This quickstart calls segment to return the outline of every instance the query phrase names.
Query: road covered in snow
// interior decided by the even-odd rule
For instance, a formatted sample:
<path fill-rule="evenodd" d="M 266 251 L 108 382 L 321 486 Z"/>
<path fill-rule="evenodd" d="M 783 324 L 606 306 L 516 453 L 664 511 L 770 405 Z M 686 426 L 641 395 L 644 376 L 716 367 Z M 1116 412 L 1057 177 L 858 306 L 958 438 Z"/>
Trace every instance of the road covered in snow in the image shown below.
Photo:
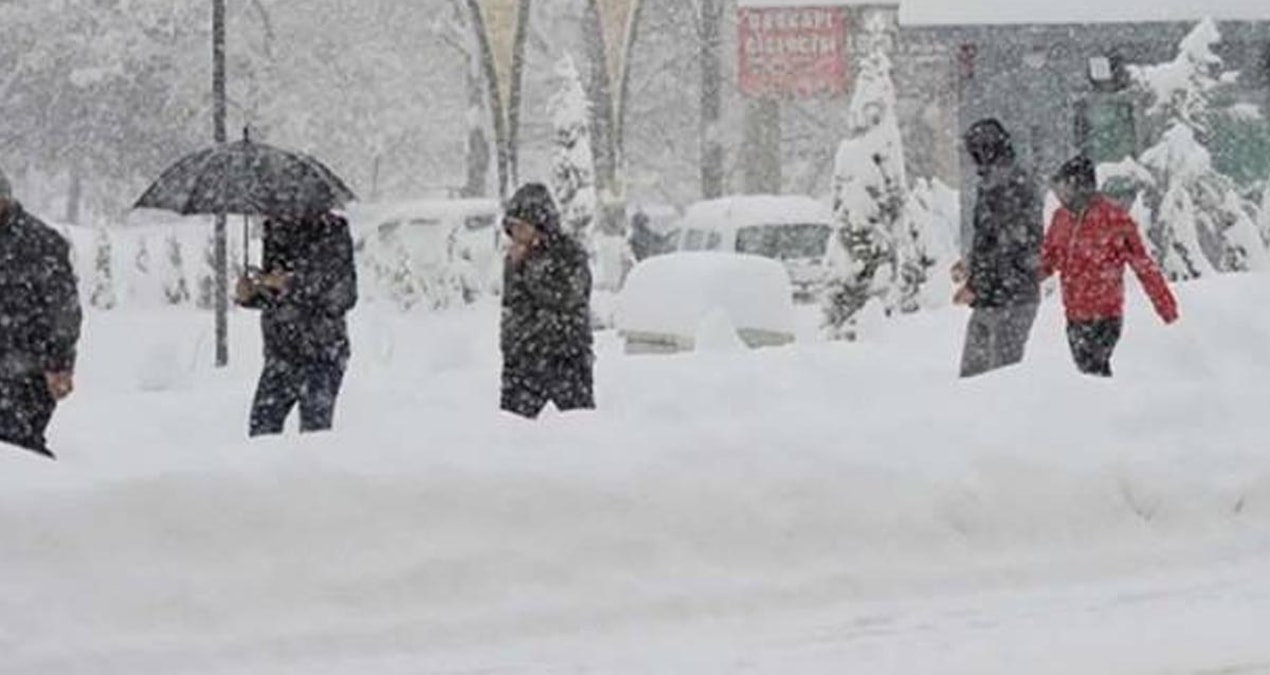
<path fill-rule="evenodd" d="M 754 352 L 725 350 L 670 357 L 627 357 L 611 334 L 601 338 L 597 382 L 601 411 L 522 422 L 497 414 L 496 308 L 406 317 L 364 306 L 353 316 L 355 351 L 338 433 L 246 442 L 246 410 L 260 356 L 251 315 L 234 316 L 234 366 L 218 373 L 207 365 L 209 317 L 200 314 L 120 312 L 90 315 L 77 397 L 60 411 L 50 437 L 63 459 L 55 464 L 9 450 L 0 460 L 0 673 L 216 673 L 984 673 L 1270 674 L 1270 312 L 1270 277 L 1233 276 L 1180 287 L 1183 321 L 1173 329 L 1160 326 L 1141 297 L 1133 294 L 1114 382 L 1078 378 L 1069 364 L 1054 297 L 1045 304 L 1025 366 L 969 382 L 955 379 L 964 313 L 953 309 L 868 326 L 860 344 L 826 344 L 807 337 L 797 345 Z"/>

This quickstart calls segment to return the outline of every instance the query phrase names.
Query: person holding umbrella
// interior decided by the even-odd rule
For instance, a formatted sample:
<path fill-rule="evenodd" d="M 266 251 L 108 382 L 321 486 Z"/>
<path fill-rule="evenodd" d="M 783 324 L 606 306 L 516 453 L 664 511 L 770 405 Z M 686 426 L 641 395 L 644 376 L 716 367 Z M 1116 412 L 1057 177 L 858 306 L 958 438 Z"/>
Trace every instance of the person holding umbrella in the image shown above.
<path fill-rule="evenodd" d="M 73 392 L 77 343 L 81 332 L 82 316 L 75 275 L 70 260 L 70 248 L 65 238 L 25 211 L 13 197 L 9 180 L 0 172 L 0 441 L 28 449 L 51 458 L 55 455 L 46 447 L 45 432 L 58 403 Z"/>
<path fill-rule="evenodd" d="M 351 350 L 345 315 L 357 304 L 357 279 L 348 222 L 341 216 L 328 212 L 319 214 L 275 216 L 265 220 L 262 270 L 250 270 L 237 280 L 236 301 L 242 307 L 262 310 L 261 324 L 264 341 L 264 365 L 252 406 L 249 435 L 281 434 L 290 411 L 299 405 L 301 432 L 323 431 L 332 429 L 335 407 Z"/>
<path fill-rule="evenodd" d="M 263 266 L 240 277 L 233 296 L 240 306 L 261 310 L 265 361 L 252 408 L 249 431 L 252 436 L 281 433 L 290 411 L 299 404 L 301 431 L 330 430 L 350 350 L 345 316 L 357 303 L 357 281 L 348 222 L 333 212 L 357 198 L 334 172 L 313 157 L 253 141 L 245 128 L 242 141 L 222 144 L 187 155 L 167 169 L 136 203 L 135 208 L 162 209 L 185 215 L 204 214 L 244 216 L 244 255 L 247 259 L 247 216 L 265 216 Z M 217 314 L 218 366 L 227 362 L 225 297 L 220 295 Z"/>

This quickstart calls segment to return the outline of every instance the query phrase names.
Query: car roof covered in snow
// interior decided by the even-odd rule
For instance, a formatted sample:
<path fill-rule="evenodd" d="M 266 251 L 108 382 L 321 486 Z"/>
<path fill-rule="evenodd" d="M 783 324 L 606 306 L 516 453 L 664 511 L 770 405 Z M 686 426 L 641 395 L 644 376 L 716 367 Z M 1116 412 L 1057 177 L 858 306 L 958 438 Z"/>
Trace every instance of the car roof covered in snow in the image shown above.
<path fill-rule="evenodd" d="M 745 195 L 727 197 L 695 203 L 687 209 L 681 223 L 682 228 L 721 231 L 761 225 L 793 225 L 813 223 L 830 223 L 833 217 L 832 210 L 826 204 L 808 196 L 792 195 Z"/>
<path fill-rule="evenodd" d="M 646 259 L 632 270 L 619 296 L 616 320 L 619 331 L 626 333 L 643 333 L 694 336 L 703 320 L 715 309 L 724 311 L 735 328 L 794 334 L 795 322 L 791 283 L 786 269 L 780 262 L 760 256 L 713 252 L 678 252 Z"/>
<path fill-rule="evenodd" d="M 364 203 L 356 203 L 349 206 L 346 211 L 354 232 L 364 232 L 393 221 L 434 221 L 451 224 L 471 216 L 501 213 L 502 205 L 497 199 L 477 198 L 460 198 L 458 199 L 430 199 Z"/>

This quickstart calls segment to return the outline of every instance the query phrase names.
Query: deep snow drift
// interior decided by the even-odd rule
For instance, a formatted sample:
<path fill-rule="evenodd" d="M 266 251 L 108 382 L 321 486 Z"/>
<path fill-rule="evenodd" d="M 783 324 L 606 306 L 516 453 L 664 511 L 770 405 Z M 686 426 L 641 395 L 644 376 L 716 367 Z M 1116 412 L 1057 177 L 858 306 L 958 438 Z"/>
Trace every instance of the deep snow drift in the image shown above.
<path fill-rule="evenodd" d="M 864 343 L 815 343 L 815 314 L 804 317 L 807 341 L 782 349 L 656 357 L 625 357 L 612 334 L 600 339 L 597 381 L 601 411 L 522 422 L 497 414 L 496 307 L 442 315 L 399 315 L 364 306 L 354 314 L 354 356 L 337 434 L 249 443 L 242 437 L 259 358 L 254 315 L 233 315 L 234 366 L 220 373 L 208 366 L 210 316 L 191 312 L 90 314 L 76 398 L 60 411 L 50 436 L 59 464 L 7 449 L 0 460 L 0 673 L 842 673 L 1133 673 L 1270 672 L 1270 561 L 1270 277 L 1243 275 L 1179 287 L 1183 320 L 1173 329 L 1161 326 L 1135 292 L 1113 382 L 1080 378 L 1069 365 L 1055 296 L 1046 300 L 1025 366 L 966 383 L 955 379 L 965 312 L 951 309 L 864 327 Z"/>

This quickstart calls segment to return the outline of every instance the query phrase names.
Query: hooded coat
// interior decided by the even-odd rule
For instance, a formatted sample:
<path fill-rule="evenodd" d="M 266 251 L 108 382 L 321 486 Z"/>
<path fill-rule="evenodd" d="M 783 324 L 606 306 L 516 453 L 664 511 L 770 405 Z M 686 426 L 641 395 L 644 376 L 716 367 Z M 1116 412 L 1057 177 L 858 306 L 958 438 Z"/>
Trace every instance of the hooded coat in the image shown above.
<path fill-rule="evenodd" d="M 1044 233 L 1043 205 L 1031 176 L 1017 165 L 1011 137 L 1001 124 L 992 119 L 974 124 L 965 136 L 966 147 L 978 167 L 980 178 L 973 214 L 973 243 L 968 259 L 968 286 L 974 297 L 971 305 L 977 309 L 1003 308 L 1037 304 L 1040 298 L 1038 274 Z"/>
<path fill-rule="evenodd" d="M 539 242 L 522 260 L 505 259 L 500 344 L 504 362 L 504 390 L 526 389 L 538 393 L 568 391 L 571 399 L 585 402 L 591 398 L 590 374 L 593 344 L 590 305 L 592 281 L 588 254 L 582 246 L 561 230 L 559 213 L 547 189 L 541 185 L 531 184 L 520 189 L 505 208 L 505 216 L 531 223 L 541 234 Z M 549 394 L 538 398 L 558 398 Z"/>

